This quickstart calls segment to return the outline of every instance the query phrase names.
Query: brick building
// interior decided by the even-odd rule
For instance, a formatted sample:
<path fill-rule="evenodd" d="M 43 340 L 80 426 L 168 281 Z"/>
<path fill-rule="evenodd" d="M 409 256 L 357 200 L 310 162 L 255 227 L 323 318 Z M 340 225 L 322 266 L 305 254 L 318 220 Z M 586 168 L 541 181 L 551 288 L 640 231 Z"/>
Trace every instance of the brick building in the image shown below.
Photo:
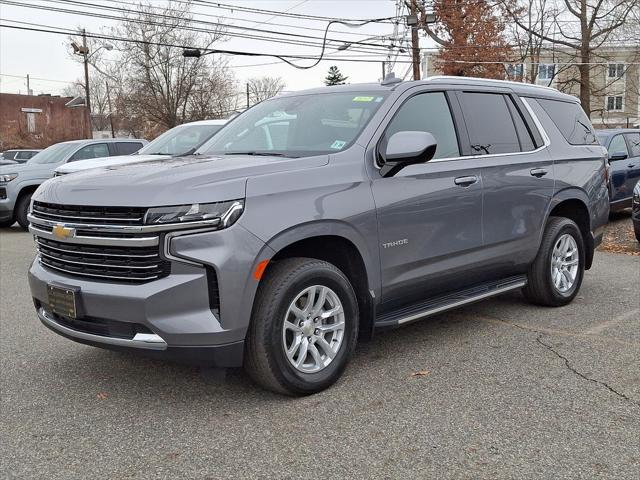
<path fill-rule="evenodd" d="M 12 148 L 43 148 L 62 141 L 85 138 L 86 124 L 86 113 L 84 107 L 72 108 L 64 106 L 72 98 L 47 95 L 25 95 L 0 93 L 0 151 Z"/>

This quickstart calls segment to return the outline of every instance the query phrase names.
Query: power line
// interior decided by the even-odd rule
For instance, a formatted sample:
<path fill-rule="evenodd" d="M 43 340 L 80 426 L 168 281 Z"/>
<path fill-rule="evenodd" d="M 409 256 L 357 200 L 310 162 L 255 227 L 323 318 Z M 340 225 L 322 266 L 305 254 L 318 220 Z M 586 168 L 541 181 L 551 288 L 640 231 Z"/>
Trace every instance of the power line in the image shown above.
<path fill-rule="evenodd" d="M 51 6 L 26 4 L 10 0 L 0 0 L 0 2 L 9 5 L 68 14 L 120 21 L 123 20 L 121 16 L 102 14 L 93 12 L 72 10 Z M 224 34 L 234 37 L 277 43 L 311 46 L 319 47 L 325 45 L 319 43 L 307 41 L 278 39 L 275 38 L 231 32 L 227 32 Z M 94 7 L 85 3 L 74 0 L 46 0 L 52 2 L 60 2 L 76 4 L 87 6 L 91 8 L 101 8 L 119 11 L 122 13 L 137 13 L 137 12 L 116 7 L 100 6 Z M 214 31 L 186 25 L 181 28 L 191 31 L 212 34 L 222 34 L 222 31 Z M 162 26 L 165 24 L 151 21 L 132 18 L 128 18 L 127 21 L 144 25 L 151 25 Z M 308 38 L 319 40 L 321 38 L 311 36 L 273 32 L 268 30 L 256 29 L 252 29 L 255 30 L 295 37 Z M 225 26 L 223 27 L 245 30 L 244 28 L 232 25 L 218 24 L 211 22 L 204 22 L 218 27 Z M 370 53 L 380 53 L 369 48 L 355 48 L 352 50 Z M 175 18 L 167 15 L 156 14 L 152 13 L 153 16 L 161 17 L 165 20 L 175 20 Z M 339 42 L 344 43 L 344 40 L 332 39 L 327 39 L 327 41 Z M 386 46 L 377 44 L 368 44 L 374 47 L 378 46 L 386 48 Z M 358 44 L 365 44 L 357 41 L 349 43 Z M 197 23 L 203 23 L 201 20 Z"/>
<path fill-rule="evenodd" d="M 263 53 L 211 48 L 202 48 L 202 50 L 208 53 L 216 53 L 230 55 L 257 57 L 269 57 L 278 58 L 293 66 L 300 67 L 285 59 L 302 60 L 318 60 L 318 56 Z M 191 45 L 182 45 L 160 42 L 153 42 L 128 38 L 117 37 L 113 35 L 95 34 L 87 31 L 86 38 L 90 38 L 120 42 L 151 45 L 181 49 L 189 49 L 194 47 Z M 0 24 L 0 28 L 7 28 L 15 30 L 29 31 L 62 35 L 77 34 L 79 32 L 61 27 L 35 24 L 42 28 L 7 25 Z M 361 63 L 379 63 L 381 60 L 373 60 L 349 58 L 342 58 L 332 57 L 331 60 Z M 7 19 L 2 19 L 2 21 L 7 21 Z M 411 63 L 409 62 L 400 62 L 403 63 Z"/>

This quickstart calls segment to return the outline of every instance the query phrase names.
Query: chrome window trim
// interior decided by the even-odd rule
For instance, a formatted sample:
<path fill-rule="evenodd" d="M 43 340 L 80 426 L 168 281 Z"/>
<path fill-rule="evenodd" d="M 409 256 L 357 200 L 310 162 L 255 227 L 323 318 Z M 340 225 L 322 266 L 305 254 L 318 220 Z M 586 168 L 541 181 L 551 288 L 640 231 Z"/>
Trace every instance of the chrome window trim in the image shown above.
<path fill-rule="evenodd" d="M 436 163 L 469 159 L 479 159 L 501 157 L 507 156 L 526 155 L 537 153 L 547 148 L 551 145 L 550 139 L 538 118 L 533 111 L 526 98 L 520 97 L 528 112 L 531 116 L 536 127 L 539 131 L 543 140 L 543 145 L 533 150 L 521 152 L 502 153 L 492 154 L 483 154 L 452 157 L 445 157 L 431 160 L 425 163 Z M 378 165 L 374 154 L 373 165 L 379 171 L 382 167 Z"/>

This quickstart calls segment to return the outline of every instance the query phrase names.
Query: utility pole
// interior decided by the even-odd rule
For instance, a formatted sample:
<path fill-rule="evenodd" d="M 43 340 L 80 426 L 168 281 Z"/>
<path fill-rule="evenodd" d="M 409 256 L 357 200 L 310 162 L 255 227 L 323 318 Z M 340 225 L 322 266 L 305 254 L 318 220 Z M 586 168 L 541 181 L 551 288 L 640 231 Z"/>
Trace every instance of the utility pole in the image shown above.
<path fill-rule="evenodd" d="M 419 41 L 417 19 L 417 0 L 410 0 L 410 18 L 412 19 L 410 27 L 411 29 L 412 54 L 413 74 L 413 80 L 420 80 L 420 58 Z"/>
<path fill-rule="evenodd" d="M 90 98 L 89 76 L 88 67 L 88 55 L 89 51 L 87 45 L 86 35 L 86 31 L 84 28 L 82 31 L 83 43 L 83 57 L 84 63 L 85 85 L 85 100 L 87 123 L 87 127 L 86 138 L 92 139 L 91 111 Z"/>
<path fill-rule="evenodd" d="M 249 84 L 247 81 L 246 86 L 246 108 L 248 109 L 250 106 L 250 95 L 249 88 Z"/>
<path fill-rule="evenodd" d="M 26 77 L 27 95 L 32 95 L 32 92 L 30 88 L 30 75 L 28 74 L 27 73 Z"/>
<path fill-rule="evenodd" d="M 111 101 L 110 95 L 110 91 L 108 81 L 105 81 L 107 97 L 108 102 L 109 114 L 110 125 L 112 138 L 115 138 L 115 135 L 113 121 L 113 115 Z"/>
<path fill-rule="evenodd" d="M 386 62 L 382 61 L 382 79 L 383 81 L 386 77 L 386 72 L 385 63 Z"/>

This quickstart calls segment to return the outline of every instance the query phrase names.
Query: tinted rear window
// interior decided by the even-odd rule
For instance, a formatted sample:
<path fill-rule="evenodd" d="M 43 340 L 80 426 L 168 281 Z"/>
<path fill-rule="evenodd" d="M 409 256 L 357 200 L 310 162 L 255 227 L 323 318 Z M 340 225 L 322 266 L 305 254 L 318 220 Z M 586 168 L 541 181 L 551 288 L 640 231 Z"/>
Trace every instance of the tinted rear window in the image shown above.
<path fill-rule="evenodd" d="M 472 155 L 521 152 L 520 144 L 512 116 L 503 94 L 466 92 L 459 96 L 470 139 Z"/>
<path fill-rule="evenodd" d="M 575 103 L 538 98 L 537 101 L 542 107 L 552 120 L 569 144 L 576 145 L 587 145 L 599 143 L 589 120 L 579 104 Z"/>
<path fill-rule="evenodd" d="M 117 155 L 126 155 L 134 153 L 138 151 L 143 145 L 139 142 L 116 142 L 116 149 Z"/>

